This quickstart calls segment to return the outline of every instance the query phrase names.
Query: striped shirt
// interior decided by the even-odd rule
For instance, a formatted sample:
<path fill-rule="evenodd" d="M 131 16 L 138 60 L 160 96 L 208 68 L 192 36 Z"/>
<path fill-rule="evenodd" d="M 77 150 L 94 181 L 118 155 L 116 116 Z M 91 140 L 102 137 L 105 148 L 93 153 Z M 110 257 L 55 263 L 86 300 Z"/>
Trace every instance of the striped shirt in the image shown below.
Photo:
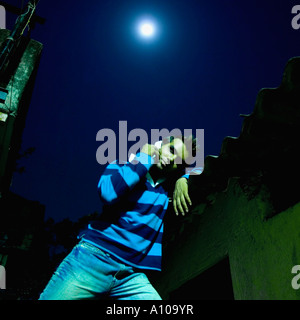
<path fill-rule="evenodd" d="M 112 255 L 121 261 L 129 265 L 142 269 L 161 270 L 162 239 L 163 233 L 163 219 L 167 209 L 169 201 L 168 194 L 162 183 L 158 183 L 154 184 L 148 172 L 154 161 L 150 156 L 144 153 L 140 153 L 135 156 L 134 162 L 121 163 L 116 161 L 108 165 L 100 179 L 98 186 L 98 192 L 104 204 L 102 220 L 91 222 L 81 236 L 83 240 L 90 243 Z"/>

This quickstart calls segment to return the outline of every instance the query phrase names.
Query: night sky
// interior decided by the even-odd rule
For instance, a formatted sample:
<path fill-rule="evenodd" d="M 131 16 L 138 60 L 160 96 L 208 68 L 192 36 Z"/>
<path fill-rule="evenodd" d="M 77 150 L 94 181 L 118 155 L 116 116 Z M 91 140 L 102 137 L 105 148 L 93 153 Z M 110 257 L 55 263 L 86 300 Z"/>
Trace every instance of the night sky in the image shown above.
<path fill-rule="evenodd" d="M 97 192 L 97 184 L 104 167 L 96 162 L 96 152 L 101 143 L 96 141 L 96 133 L 103 128 L 110 128 L 118 134 L 119 120 L 127 121 L 128 131 L 140 127 L 148 132 L 152 129 L 205 129 L 205 155 L 219 155 L 223 139 L 227 136 L 239 136 L 243 120 L 239 114 L 250 114 L 253 110 L 257 94 L 262 87 L 279 87 L 286 62 L 300 53 L 300 31 L 292 28 L 292 7 L 300 2 L 283 0 L 237 1 L 166 0 L 150 1 L 121 0 L 55 1 L 40 0 L 36 13 L 47 20 L 45 24 L 36 26 L 31 35 L 33 39 L 42 42 L 44 47 L 23 137 L 22 150 L 32 147 L 36 148 L 34 153 L 20 162 L 27 169 L 23 174 L 15 173 L 11 190 L 27 199 L 39 201 L 46 206 L 45 219 L 51 217 L 57 221 L 67 218 L 76 221 L 79 217 L 101 210 L 101 204 Z M 144 16 L 152 17 L 157 23 L 158 33 L 150 42 L 137 35 L 136 24 Z M 7 28 L 11 29 L 16 18 L 7 12 Z M 7 1 L 11 4 L 20 7 L 28 1 Z"/>

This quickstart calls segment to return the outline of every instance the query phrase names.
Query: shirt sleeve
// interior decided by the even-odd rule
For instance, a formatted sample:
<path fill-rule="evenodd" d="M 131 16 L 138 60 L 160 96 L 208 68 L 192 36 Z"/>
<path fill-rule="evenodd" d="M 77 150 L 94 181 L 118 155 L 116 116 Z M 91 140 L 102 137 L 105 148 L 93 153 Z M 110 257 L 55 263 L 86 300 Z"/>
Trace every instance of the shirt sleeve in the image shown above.
<path fill-rule="evenodd" d="M 99 181 L 98 186 L 98 192 L 101 199 L 107 204 L 112 204 L 116 202 L 124 195 L 136 185 L 147 173 L 153 164 L 154 160 L 150 155 L 143 153 L 138 153 L 131 162 L 120 163 L 116 161 L 108 165 L 105 170 Z"/>

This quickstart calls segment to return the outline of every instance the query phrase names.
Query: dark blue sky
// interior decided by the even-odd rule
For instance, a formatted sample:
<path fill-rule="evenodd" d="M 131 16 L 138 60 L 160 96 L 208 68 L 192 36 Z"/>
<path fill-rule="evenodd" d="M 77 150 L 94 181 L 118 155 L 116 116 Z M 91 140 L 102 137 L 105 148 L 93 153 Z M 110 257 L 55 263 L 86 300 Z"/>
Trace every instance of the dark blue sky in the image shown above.
<path fill-rule="evenodd" d="M 22 148 L 35 147 L 35 152 L 21 163 L 26 169 L 24 174 L 15 173 L 11 190 L 26 198 L 39 201 L 46 206 L 46 218 L 51 217 L 58 221 L 68 217 L 73 220 L 90 213 L 102 210 L 96 188 L 98 180 L 104 168 L 96 162 L 96 151 L 101 143 L 96 141 L 96 134 L 100 129 L 109 128 L 116 131 L 120 120 L 128 121 L 128 131 L 138 127 L 148 131 L 155 128 L 205 129 L 205 154 L 218 155 L 225 136 L 239 136 L 243 119 L 238 115 L 252 113 L 258 91 L 264 87 L 277 87 L 280 83 L 285 65 L 290 58 L 300 54 L 300 30 L 294 30 L 291 25 L 292 16 L 291 11 L 297 1 L 278 0 L 242 1 L 233 0 L 221 1 L 170 0 L 148 1 L 125 0 L 54 1 L 40 0 L 36 13 L 47 20 L 45 25 L 37 25 L 32 32 L 32 38 L 45 44 L 23 136 Z M 153 16 L 160 25 L 160 34 L 153 42 L 147 43 L 138 38 L 134 28 L 136 21 L 145 14 Z M 22 0 L 8 1 L 8 3 L 21 7 Z M 8 14 L 7 28 L 12 28 L 12 20 Z"/>

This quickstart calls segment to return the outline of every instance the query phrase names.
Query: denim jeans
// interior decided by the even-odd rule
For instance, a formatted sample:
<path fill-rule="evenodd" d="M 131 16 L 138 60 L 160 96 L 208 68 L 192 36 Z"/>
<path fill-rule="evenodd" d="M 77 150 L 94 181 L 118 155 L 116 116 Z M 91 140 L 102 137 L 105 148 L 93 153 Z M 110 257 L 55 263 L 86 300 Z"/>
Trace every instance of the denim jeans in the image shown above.
<path fill-rule="evenodd" d="M 160 296 L 150 283 L 147 277 L 144 273 L 138 272 L 133 267 L 120 263 L 108 254 L 91 244 L 81 241 L 61 263 L 40 296 L 40 300 L 71 300 L 94 299 L 140 300 L 161 300 Z"/>

